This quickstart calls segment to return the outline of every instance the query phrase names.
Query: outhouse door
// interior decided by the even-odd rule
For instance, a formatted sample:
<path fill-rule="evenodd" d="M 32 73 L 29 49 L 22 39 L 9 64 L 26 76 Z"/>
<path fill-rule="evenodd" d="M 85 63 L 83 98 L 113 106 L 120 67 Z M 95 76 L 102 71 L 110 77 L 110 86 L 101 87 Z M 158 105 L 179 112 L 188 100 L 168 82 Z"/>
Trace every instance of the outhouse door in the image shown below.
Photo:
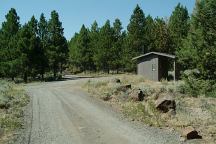
<path fill-rule="evenodd" d="M 153 81 L 157 81 L 157 60 L 155 58 L 151 60 L 152 66 L 152 79 Z"/>

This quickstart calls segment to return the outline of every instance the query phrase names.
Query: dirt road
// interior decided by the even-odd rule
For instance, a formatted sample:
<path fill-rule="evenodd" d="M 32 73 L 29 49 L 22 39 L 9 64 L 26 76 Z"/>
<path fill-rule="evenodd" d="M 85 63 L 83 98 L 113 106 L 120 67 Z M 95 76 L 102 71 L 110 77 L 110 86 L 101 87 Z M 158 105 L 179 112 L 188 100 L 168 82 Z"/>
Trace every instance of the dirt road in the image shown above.
<path fill-rule="evenodd" d="M 22 143 L 35 144 L 172 144 L 179 143 L 179 136 L 167 131 L 155 128 L 149 128 L 137 123 L 132 123 L 125 120 L 108 106 L 99 101 L 94 99 L 84 92 L 80 91 L 80 85 L 88 79 L 78 80 L 80 79 L 67 81 L 44 83 L 32 84 L 26 86 L 26 90 L 31 97 L 31 108 L 30 125 L 26 139 L 22 141 Z"/>

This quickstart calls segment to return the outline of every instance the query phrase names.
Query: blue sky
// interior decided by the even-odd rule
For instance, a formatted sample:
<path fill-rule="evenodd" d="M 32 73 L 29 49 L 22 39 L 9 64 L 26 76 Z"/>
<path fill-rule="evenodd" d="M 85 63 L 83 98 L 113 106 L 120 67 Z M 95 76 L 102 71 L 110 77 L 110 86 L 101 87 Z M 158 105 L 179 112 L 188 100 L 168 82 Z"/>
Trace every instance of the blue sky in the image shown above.
<path fill-rule="evenodd" d="M 30 20 L 31 16 L 34 15 L 38 20 L 41 13 L 44 13 L 47 19 L 51 18 L 50 17 L 50 12 L 55 9 L 59 13 L 64 29 L 65 36 L 69 40 L 73 36 L 75 32 L 78 32 L 84 23 L 89 28 L 95 19 L 99 24 L 99 26 L 103 25 L 108 18 L 112 23 L 115 18 L 119 18 L 122 22 L 125 29 L 129 21 L 130 17 L 137 3 L 140 5 L 146 15 L 150 14 L 154 17 L 164 17 L 168 18 L 171 14 L 174 8 L 179 2 L 188 8 L 189 12 L 192 13 L 195 4 L 195 0 L 0 0 L 0 24 L 5 20 L 5 16 L 11 7 L 16 9 L 19 16 L 20 16 L 20 20 L 21 24 L 23 24 Z"/>

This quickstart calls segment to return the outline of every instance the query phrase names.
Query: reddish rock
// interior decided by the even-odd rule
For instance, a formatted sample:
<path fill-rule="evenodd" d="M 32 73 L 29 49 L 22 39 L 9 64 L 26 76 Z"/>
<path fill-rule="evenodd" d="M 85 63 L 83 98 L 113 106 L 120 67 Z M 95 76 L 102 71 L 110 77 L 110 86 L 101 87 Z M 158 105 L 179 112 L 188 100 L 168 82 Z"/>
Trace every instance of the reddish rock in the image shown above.
<path fill-rule="evenodd" d="M 185 128 L 182 130 L 182 136 L 189 140 L 190 139 L 200 139 L 203 137 L 201 136 L 200 136 L 196 130 L 191 126 L 189 126 Z"/>
<path fill-rule="evenodd" d="M 144 99 L 144 94 L 142 90 L 140 89 L 133 89 L 129 95 L 130 96 L 132 100 L 137 101 L 143 101 Z"/>
<path fill-rule="evenodd" d="M 155 101 L 155 105 L 157 109 L 165 113 L 169 112 L 171 110 L 175 110 L 176 106 L 175 100 L 173 98 L 170 94 L 164 94 L 160 96 L 159 96 L 157 100 Z"/>

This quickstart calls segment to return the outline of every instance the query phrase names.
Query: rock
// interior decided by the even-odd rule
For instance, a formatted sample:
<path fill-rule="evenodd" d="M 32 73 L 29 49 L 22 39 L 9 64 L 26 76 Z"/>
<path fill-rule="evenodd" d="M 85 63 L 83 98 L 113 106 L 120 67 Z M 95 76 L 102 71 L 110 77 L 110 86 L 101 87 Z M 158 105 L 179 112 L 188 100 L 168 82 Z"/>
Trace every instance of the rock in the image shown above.
<path fill-rule="evenodd" d="M 121 83 L 120 79 L 116 78 L 115 78 L 111 80 L 111 82 L 116 83 Z"/>
<path fill-rule="evenodd" d="M 191 126 L 189 126 L 185 128 L 182 130 L 182 136 L 187 139 L 189 140 L 192 139 L 200 139 L 203 137 L 201 136 L 200 136 L 196 130 Z"/>
<path fill-rule="evenodd" d="M 126 84 L 128 85 L 122 85 L 117 88 L 117 91 L 121 91 L 125 92 L 129 89 L 131 89 L 131 84 Z"/>
<path fill-rule="evenodd" d="M 132 99 L 132 100 L 137 101 L 143 101 L 144 99 L 144 94 L 142 90 L 140 89 L 133 89 L 129 95 Z"/>
<path fill-rule="evenodd" d="M 160 95 L 156 101 L 155 100 L 155 104 L 156 108 L 160 110 L 165 113 L 169 112 L 171 110 L 175 110 L 176 106 L 176 105 L 175 101 L 171 95 L 166 93 L 167 94 L 164 94 Z"/>

